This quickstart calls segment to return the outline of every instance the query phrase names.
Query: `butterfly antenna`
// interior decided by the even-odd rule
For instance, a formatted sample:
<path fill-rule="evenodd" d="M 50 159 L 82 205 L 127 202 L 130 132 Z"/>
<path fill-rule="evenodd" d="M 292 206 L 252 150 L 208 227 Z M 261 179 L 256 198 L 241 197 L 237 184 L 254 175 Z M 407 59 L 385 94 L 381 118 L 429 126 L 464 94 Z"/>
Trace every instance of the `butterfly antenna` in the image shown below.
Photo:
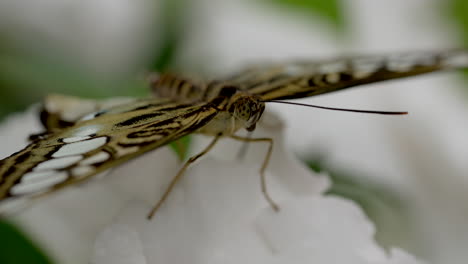
<path fill-rule="evenodd" d="M 321 106 L 317 105 L 307 104 L 292 102 L 281 101 L 273 100 L 264 101 L 264 102 L 271 103 L 278 103 L 294 105 L 310 107 L 329 110 L 343 111 L 348 112 L 365 113 L 372 114 L 393 115 L 404 115 L 408 114 L 408 112 L 390 111 L 384 111 L 364 110 L 352 109 L 338 108 Z"/>

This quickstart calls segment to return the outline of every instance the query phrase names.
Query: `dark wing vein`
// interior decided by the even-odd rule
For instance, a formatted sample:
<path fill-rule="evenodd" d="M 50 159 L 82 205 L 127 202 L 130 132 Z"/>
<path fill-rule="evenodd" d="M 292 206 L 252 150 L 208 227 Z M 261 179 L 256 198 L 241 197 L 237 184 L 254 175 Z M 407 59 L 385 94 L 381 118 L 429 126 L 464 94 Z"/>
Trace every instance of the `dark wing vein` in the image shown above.
<path fill-rule="evenodd" d="M 370 83 L 418 75 L 446 69 L 461 68 L 468 68 L 468 54 L 464 50 L 435 53 L 426 53 L 422 52 L 416 53 L 398 54 L 386 56 L 358 56 L 326 61 L 299 61 L 265 66 L 251 67 L 221 81 L 234 84 L 241 88 L 259 96 L 264 100 L 291 99 L 300 98 L 322 94 Z"/>
<path fill-rule="evenodd" d="M 119 111 L 115 114 L 107 114 L 88 121 L 79 122 L 72 126 L 56 133 L 45 139 L 35 141 L 22 150 L 0 161 L 0 200 L 10 197 L 28 196 L 34 196 L 59 189 L 70 184 L 83 181 L 107 169 L 118 165 L 136 156 L 169 143 L 195 131 L 204 125 L 216 116 L 217 110 L 205 103 L 182 107 L 172 107 L 176 104 L 172 103 L 163 105 L 157 104 L 153 107 L 142 109 L 132 109 L 126 112 Z M 37 171 L 39 164 L 59 158 L 53 156 L 75 143 L 64 143 L 68 140 L 73 139 L 75 134 L 90 128 L 97 130 L 88 138 L 77 143 L 83 146 L 82 142 L 94 140 L 98 141 L 103 138 L 103 144 L 74 156 L 81 156 L 78 161 L 63 168 L 56 167 L 45 171 L 52 173 L 66 173 L 66 179 L 58 183 L 43 189 L 17 194 L 12 193 L 12 188 L 22 183 L 23 176 Z M 109 159 L 86 166 L 79 162 L 85 159 L 105 152 Z M 138 119 L 139 115 L 147 117 Z M 135 121 L 126 123 L 125 122 L 132 119 Z"/>

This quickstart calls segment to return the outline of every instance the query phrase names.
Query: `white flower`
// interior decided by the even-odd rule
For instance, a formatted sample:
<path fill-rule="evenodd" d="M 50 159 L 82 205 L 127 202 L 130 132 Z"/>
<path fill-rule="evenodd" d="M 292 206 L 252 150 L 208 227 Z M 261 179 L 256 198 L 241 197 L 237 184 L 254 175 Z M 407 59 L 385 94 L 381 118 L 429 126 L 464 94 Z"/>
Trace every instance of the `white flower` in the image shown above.
<path fill-rule="evenodd" d="M 296 164 L 293 158 L 286 162 L 279 162 L 288 150 L 280 150 L 269 168 L 268 182 L 283 211 L 271 216 L 258 189 L 258 170 L 264 151 L 261 146 L 249 147 L 258 157 L 249 159 L 239 166 L 234 158 L 225 158 L 220 155 L 235 154 L 239 147 L 217 149 L 189 171 L 155 220 L 146 224 L 143 216 L 157 200 L 166 183 L 180 166 L 172 152 L 163 148 L 120 168 L 104 179 L 95 180 L 79 188 L 71 188 L 37 202 L 35 206 L 14 218 L 27 229 L 62 263 L 84 263 L 91 257 L 98 263 L 131 256 L 135 263 L 154 260 L 151 253 L 164 256 L 178 250 L 186 256 L 201 259 L 197 254 L 201 246 L 219 248 L 223 237 L 234 242 L 216 253 L 226 257 L 243 233 L 213 224 L 222 237 L 205 242 L 198 237 L 181 235 L 191 233 L 182 228 L 179 233 L 170 227 L 164 237 L 168 250 L 157 250 L 143 237 L 153 229 L 143 230 L 142 225 L 162 225 L 160 218 L 183 221 L 165 214 L 187 206 L 181 201 L 190 200 L 191 215 L 207 211 L 204 201 L 196 190 L 185 190 L 187 185 L 211 187 L 210 192 L 228 192 L 233 187 L 229 179 L 239 179 L 242 189 L 230 194 L 241 200 L 250 187 L 252 201 L 241 206 L 247 209 L 253 204 L 262 204 L 255 213 L 248 214 L 256 228 L 252 234 L 260 233 L 265 245 L 254 247 L 254 239 L 242 241 L 243 246 L 257 254 L 249 254 L 252 262 L 266 255 L 264 248 L 282 250 L 283 256 L 275 251 L 274 261 L 292 262 L 295 257 L 301 261 L 309 257 L 339 257 L 346 242 L 358 238 L 349 236 L 334 245 L 332 255 L 326 250 L 310 254 L 300 246 L 309 244 L 298 237 L 286 235 L 301 233 L 284 227 L 284 245 L 280 246 L 277 237 L 267 228 L 281 219 L 287 225 L 284 213 L 309 202 L 310 206 L 290 215 L 311 212 L 307 217 L 291 220 L 302 230 L 315 223 L 317 216 L 328 217 L 333 211 L 312 212 L 318 203 L 328 199 L 318 194 L 326 187 L 325 183 L 304 184 L 304 180 L 311 180 L 310 172 Z M 467 235 L 463 227 L 468 214 L 464 202 L 466 198 L 466 101 L 446 73 L 439 76 L 379 84 L 372 88 L 362 89 L 309 99 L 317 103 L 331 106 L 363 108 L 409 110 L 410 117 L 394 118 L 310 111 L 300 108 L 281 107 L 288 122 L 288 142 L 303 153 L 315 150 L 328 153 L 328 164 L 377 178 L 400 191 L 410 205 L 413 223 L 410 236 L 418 254 L 433 259 L 435 263 L 465 263 Z M 250 1 L 201 1 L 195 1 L 195 18 L 190 31 L 194 39 L 187 39 L 178 63 L 190 66 L 191 57 L 213 68 L 229 71 L 228 67 L 262 59 L 325 57 L 339 55 L 343 46 L 322 21 L 272 8 L 265 9 Z M 441 19 L 438 5 L 447 1 L 416 1 L 398 0 L 388 1 L 355 0 L 343 2 L 348 22 L 349 48 L 358 53 L 457 47 L 457 33 Z M 61 30 L 95 45 L 73 45 L 89 64 L 97 61 L 100 74 L 106 69 L 118 68 L 137 57 L 131 52 L 109 52 L 110 43 L 128 43 L 117 47 L 119 49 L 131 43 L 131 51 L 137 51 L 135 34 L 121 42 L 122 24 L 118 13 L 129 8 L 117 8 L 112 23 L 101 23 L 104 14 L 98 13 L 97 19 L 86 19 L 87 23 L 114 27 L 110 34 L 101 29 L 92 34 L 99 39 L 83 38 L 73 27 Z M 32 122 L 32 117 L 26 122 L 21 118 L 3 125 L 0 133 L 2 140 L 1 153 L 6 155 L 17 150 L 30 131 L 24 126 Z M 56 23 L 46 23 L 32 15 L 22 16 L 8 8 L 4 8 L 5 17 L 32 18 L 34 28 L 57 29 L 66 24 L 55 20 L 58 16 L 45 16 L 46 20 L 52 19 Z M 376 262 L 383 263 L 402 261 L 416 262 L 402 251 L 392 250 L 389 259 L 379 252 Z M 211 174 L 217 165 L 224 172 L 233 171 L 234 176 L 217 185 L 212 184 L 225 179 L 217 174 L 214 180 L 198 183 L 197 177 Z M 214 221 L 228 212 L 209 217 L 199 214 L 197 222 Z M 337 219 L 360 227 L 355 218 L 347 215 Z M 370 241 L 371 230 L 353 229 Z M 287 255 L 288 248 L 298 245 L 296 254 Z M 147 166 L 152 166 L 141 173 L 134 173 Z M 330 231 L 332 240 L 340 234 Z M 24 10 L 33 11 L 50 10 L 29 8 Z M 191 244 L 193 254 L 185 253 Z M 248 168 L 251 175 L 241 177 Z M 65 38 L 75 44 L 74 38 Z M 333 218 L 329 223 L 338 225 Z"/>
<path fill-rule="evenodd" d="M 468 234 L 464 221 L 468 218 L 467 201 L 467 164 L 468 136 L 466 83 L 455 79 L 457 74 L 444 72 L 401 80 L 378 83 L 333 94 L 303 99 L 303 101 L 321 105 L 362 109 L 397 110 L 409 110 L 409 116 L 389 117 L 322 111 L 279 105 L 267 106 L 281 111 L 287 122 L 287 143 L 304 157 L 309 158 L 311 153 L 323 157 L 328 167 L 358 175 L 363 182 L 376 181 L 394 191 L 408 209 L 410 222 L 405 226 L 393 225 L 394 234 L 389 235 L 394 242 L 402 242 L 416 254 L 437 263 L 466 263 Z M 193 36 L 201 36 L 199 45 L 207 50 L 216 51 L 216 69 L 235 69 L 249 61 L 303 58 L 331 57 L 343 54 L 380 54 L 401 51 L 435 50 L 459 47 L 462 42 L 459 30 L 447 11 L 452 2 L 443 0 L 425 1 L 394 0 L 390 1 L 358 0 L 340 1 L 346 24 L 344 39 L 337 39 L 332 30 L 321 20 L 285 9 L 274 8 L 246 1 L 217 1 L 216 8 L 210 0 L 200 0 L 204 5 L 202 9 L 206 20 L 202 32 L 194 32 Z M 195 54 L 194 42 L 188 42 Z"/>
<path fill-rule="evenodd" d="M 176 172 L 179 165 L 175 156 L 167 147 L 159 149 L 112 170 L 108 175 L 79 186 L 69 188 L 39 200 L 31 207 L 10 218 L 23 227 L 60 263 L 225 263 L 422 263 L 401 250 L 395 249 L 388 254 L 373 241 L 374 227 L 359 208 L 353 202 L 337 197 L 330 197 L 323 194 L 330 185 L 327 176 L 312 174 L 286 150 L 282 139 L 283 127 L 274 115 L 266 115 L 256 136 L 272 136 L 275 140 L 274 152 L 268 171 L 268 187 L 273 198 L 279 203 L 281 210 L 276 213 L 266 203 L 260 192 L 258 171 L 266 149 L 258 144 L 250 144 L 247 157 L 242 161 L 227 157 L 219 158 L 224 153 L 235 154 L 240 145 L 230 146 L 233 142 L 223 142 L 212 152 L 190 169 L 152 220 L 147 220 L 146 215 L 159 197 L 167 182 Z M 0 129 L 2 135 L 17 130 L 19 125 L 31 123 L 32 114 L 13 118 Z M 20 131 L 31 130 L 21 126 Z"/>

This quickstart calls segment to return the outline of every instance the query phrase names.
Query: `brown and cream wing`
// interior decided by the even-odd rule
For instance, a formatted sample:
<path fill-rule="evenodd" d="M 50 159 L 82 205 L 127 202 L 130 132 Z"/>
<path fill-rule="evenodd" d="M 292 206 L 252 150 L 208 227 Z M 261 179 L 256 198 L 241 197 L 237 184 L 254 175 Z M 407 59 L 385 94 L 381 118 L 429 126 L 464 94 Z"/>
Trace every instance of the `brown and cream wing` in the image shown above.
<path fill-rule="evenodd" d="M 231 83 L 239 86 L 243 89 L 260 96 L 264 100 L 291 99 L 307 97 L 340 90 L 360 85 L 423 74 L 442 70 L 468 67 L 468 52 L 463 49 L 443 52 L 418 52 L 394 54 L 383 56 L 356 56 L 326 61 L 299 61 L 253 67 L 244 70 L 221 81 L 225 83 Z"/>
<path fill-rule="evenodd" d="M 130 103 L 134 104 L 140 99 L 125 97 L 118 97 L 107 99 L 95 100 L 97 99 L 86 99 L 78 97 L 58 94 L 50 94 L 45 97 L 41 105 L 40 114 L 40 119 L 45 129 L 49 131 L 55 131 L 72 126 L 81 119 L 87 115 L 98 115 L 113 108 L 123 105 L 130 104 Z"/>
<path fill-rule="evenodd" d="M 81 121 L 44 139 L 35 141 L 22 150 L 0 161 L 0 200 L 13 199 L 23 197 L 33 197 L 59 189 L 70 184 L 81 182 L 94 175 L 153 149 L 157 148 L 197 130 L 216 116 L 217 112 L 211 105 L 204 103 L 186 106 L 182 106 L 175 103 L 161 103 L 156 100 L 154 104 L 147 103 L 145 107 L 130 109 L 126 112 L 110 113 L 87 120 Z"/>

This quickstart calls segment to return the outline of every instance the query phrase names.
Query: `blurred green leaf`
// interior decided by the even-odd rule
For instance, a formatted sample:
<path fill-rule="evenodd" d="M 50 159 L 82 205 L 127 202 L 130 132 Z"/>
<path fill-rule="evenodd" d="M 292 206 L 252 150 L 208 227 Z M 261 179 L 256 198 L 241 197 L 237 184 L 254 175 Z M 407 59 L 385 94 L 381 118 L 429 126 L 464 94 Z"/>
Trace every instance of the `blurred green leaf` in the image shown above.
<path fill-rule="evenodd" d="M 44 264 L 48 264 L 52 263 L 48 257 L 36 246 L 28 239 L 15 227 L 9 223 L 3 220 L 0 220 L 0 237 L 2 241 L 0 248 L 0 263 L 5 264 L 20 264 L 25 263 Z"/>
<path fill-rule="evenodd" d="M 340 2 L 341 1 L 335 0 L 276 0 L 268 0 L 268 1 L 279 4 L 283 6 L 292 8 L 298 10 L 309 12 L 313 15 L 318 15 L 332 23 L 336 28 L 338 30 L 342 31 L 344 28 L 344 18 Z"/>
<path fill-rule="evenodd" d="M 187 135 L 174 142 L 170 143 L 170 147 L 175 151 L 181 161 L 183 161 L 186 157 L 190 146 L 191 140 L 191 136 L 189 135 Z"/>
<path fill-rule="evenodd" d="M 133 80 L 125 82 L 111 83 L 96 79 L 92 77 L 73 65 L 69 64 L 63 61 L 45 56 L 37 56 L 31 55 L 27 56 L 14 53 L 2 53 L 0 50 L 0 119 L 8 113 L 21 110 L 30 104 L 39 102 L 47 93 L 60 93 L 85 97 L 102 98 L 112 96 L 127 95 L 131 92 L 132 95 L 136 95 L 147 94 L 146 84 Z M 112 91 L 113 95 L 109 95 L 109 91 Z"/>
<path fill-rule="evenodd" d="M 178 52 L 180 44 L 184 37 L 185 29 L 185 19 L 184 13 L 187 8 L 187 0 L 164 0 L 162 3 L 162 8 L 159 13 L 162 17 L 162 26 L 157 28 L 163 28 L 163 31 L 156 35 L 158 39 L 162 40 L 162 48 L 158 51 L 154 51 L 155 57 L 151 60 L 150 69 L 160 72 L 168 69 L 173 63 L 174 59 Z"/>
<path fill-rule="evenodd" d="M 468 1 L 464 0 L 449 0 L 446 4 L 450 5 L 449 6 L 449 17 L 452 18 L 457 23 L 463 38 L 465 45 L 468 45 Z"/>
<path fill-rule="evenodd" d="M 464 47 L 468 47 L 468 1 L 464 0 L 451 0 L 440 3 L 443 4 L 446 10 L 448 10 L 447 14 L 449 19 L 456 23 L 457 27 L 462 39 Z M 464 74 L 465 80 L 468 81 L 468 70 L 463 70 Z"/>

